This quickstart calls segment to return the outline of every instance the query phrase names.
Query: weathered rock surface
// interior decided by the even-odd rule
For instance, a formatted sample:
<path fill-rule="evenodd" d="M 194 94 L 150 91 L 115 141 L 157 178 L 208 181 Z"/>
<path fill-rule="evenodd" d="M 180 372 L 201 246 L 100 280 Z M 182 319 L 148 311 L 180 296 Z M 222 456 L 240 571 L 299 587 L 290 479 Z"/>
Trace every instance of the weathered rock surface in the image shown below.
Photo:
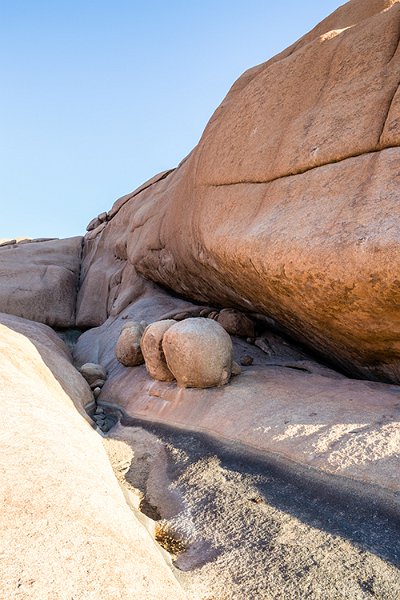
<path fill-rule="evenodd" d="M 260 312 L 273 318 L 299 340 L 357 376 L 399 382 L 400 288 L 396 266 L 399 262 L 398 164 L 400 157 L 400 126 L 398 24 L 400 17 L 400 3 L 396 0 L 351 0 L 299 41 L 271 60 L 246 72 L 234 85 L 210 121 L 197 147 L 175 171 L 157 176 L 140 189 L 118 201 L 108 215 L 109 221 L 86 237 L 78 316 L 78 322 L 96 325 L 119 312 L 134 300 L 141 283 L 132 283 L 135 269 L 146 277 L 196 301 Z M 94 313 L 89 313 L 94 291 L 98 295 Z"/>
<path fill-rule="evenodd" d="M 74 237 L 66 239 L 43 241 L 28 240 L 29 243 L 22 243 L 0 246 L 0 311 L 47 324 L 54 327 L 72 327 L 75 323 L 75 310 L 80 267 L 82 237 Z"/>
<path fill-rule="evenodd" d="M 141 340 L 145 329 L 147 325 L 145 322 L 127 322 L 124 326 L 121 332 L 116 345 L 115 351 L 117 359 L 125 366 L 135 366 L 143 363 L 144 360 L 141 348 Z"/>
<path fill-rule="evenodd" d="M 173 325 L 166 330 L 162 340 L 162 347 L 168 368 L 174 376 L 179 386 L 185 387 L 204 388 L 224 385 L 229 382 L 232 371 L 233 350 L 230 336 L 219 324 L 204 318 L 189 318 Z"/>
<path fill-rule="evenodd" d="M 176 321 L 169 319 L 167 320 L 157 321 L 146 328 L 141 343 L 141 347 L 147 371 L 152 378 L 162 381 L 173 381 L 175 378 L 169 369 L 166 361 L 162 345 L 162 341 L 165 333 L 171 326 L 176 324 Z"/>
<path fill-rule="evenodd" d="M 77 411 L 91 396 L 88 385 L 69 362 L 67 349 L 52 331 L 44 326 L 6 315 L 0 315 L 0 342 L 2 359 L 0 366 L 0 403 L 8 425 L 1 430 L 0 475 L 1 504 L 0 517 L 1 538 L 0 543 L 1 562 L 0 597 L 5 598 L 49 598 L 60 600 L 65 598 L 98 599 L 140 598 L 156 600 L 163 599 L 183 599 L 184 595 L 147 530 L 141 525 L 128 505 L 112 471 L 100 438 Z"/>
<path fill-rule="evenodd" d="M 372 500 L 379 499 L 400 514 L 400 485 L 398 477 L 400 466 L 400 386 L 350 379 L 318 363 L 277 335 L 266 330 L 258 337 L 259 345 L 250 344 L 241 338 L 233 338 L 235 362 L 246 356 L 241 374 L 226 386 L 204 390 L 178 388 L 175 382 L 162 382 L 151 379 L 144 365 L 126 370 L 116 359 L 113 347 L 123 321 L 121 317 L 107 320 L 101 327 L 87 331 L 79 338 L 75 351 L 77 362 L 101 361 L 108 370 L 108 378 L 97 401 L 119 405 L 130 416 L 210 434 L 221 441 L 240 445 L 244 453 L 248 450 L 282 461 L 288 460 L 316 477 L 335 476 L 334 487 L 363 485 L 358 490 Z M 138 320 L 157 321 L 165 317 L 165 303 L 169 297 L 165 294 L 167 299 L 145 303 L 139 300 L 126 310 Z M 183 320 L 172 327 L 184 325 Z M 174 299 L 180 307 L 182 300 Z"/>

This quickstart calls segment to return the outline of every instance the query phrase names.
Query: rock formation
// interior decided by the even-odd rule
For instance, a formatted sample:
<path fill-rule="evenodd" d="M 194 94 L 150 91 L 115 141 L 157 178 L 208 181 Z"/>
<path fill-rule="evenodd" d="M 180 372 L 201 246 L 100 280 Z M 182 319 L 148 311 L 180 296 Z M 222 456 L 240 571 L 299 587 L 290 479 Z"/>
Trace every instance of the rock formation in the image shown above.
<path fill-rule="evenodd" d="M 134 271 L 192 300 L 263 313 L 276 321 L 292 336 L 354 375 L 396 382 L 400 381 L 398 341 L 400 327 L 397 232 L 399 225 L 397 178 L 400 108 L 398 93 L 400 52 L 397 48 L 400 4 L 393 0 L 351 0 L 294 45 L 271 60 L 246 72 L 234 85 L 209 122 L 198 145 L 175 171 L 160 174 L 131 194 L 117 201 L 104 222 L 86 236 L 77 320 L 80 325 L 99 325 L 109 317 L 119 314 L 138 295 L 143 284 Z"/>
<path fill-rule="evenodd" d="M 1 362 L 0 367 L 0 398 L 3 414 L 7 416 L 7 426 L 1 429 L 0 487 L 3 500 L 0 515 L 1 538 L 0 542 L 1 562 L 0 594 L 1 598 L 95 598 L 102 599 L 134 597 L 148 599 L 183 599 L 184 595 L 149 533 L 131 510 L 115 478 L 99 437 L 82 415 L 84 405 L 92 400 L 89 386 L 71 364 L 66 347 L 48 327 L 6 315 L 0 315 Z"/>
<path fill-rule="evenodd" d="M 82 240 L 81 236 L 67 239 L 55 240 L 28 240 L 24 243 L 7 243 L 0 247 L 0 311 L 61 328 L 73 327 L 75 323 L 75 309 L 80 267 Z"/>
<path fill-rule="evenodd" d="M 94 597 L 182 598 L 182 592 L 153 543 L 128 507 L 107 463 L 98 434 L 111 431 L 118 417 L 104 412 L 118 407 L 127 423 L 138 418 L 208 434 L 247 453 L 286 464 L 328 486 L 361 494 L 399 515 L 400 312 L 398 175 L 400 154 L 400 0 L 351 0 L 284 52 L 242 74 L 211 118 L 198 145 L 175 169 L 158 174 L 90 222 L 84 239 L 6 242 L 0 246 L 0 310 L 17 316 L 0 315 L 1 381 L 0 396 L 10 424 L 3 432 L 5 451 L 0 454 L 6 510 L 0 515 L 2 560 L 6 570 L 0 582 L 1 597 L 15 597 L 20 593 L 41 597 L 42 591 L 56 588 L 78 598 L 83 590 Z M 50 328 L 33 320 L 58 328 L 78 328 L 74 359 L 82 374 L 73 368 L 67 348 Z"/>

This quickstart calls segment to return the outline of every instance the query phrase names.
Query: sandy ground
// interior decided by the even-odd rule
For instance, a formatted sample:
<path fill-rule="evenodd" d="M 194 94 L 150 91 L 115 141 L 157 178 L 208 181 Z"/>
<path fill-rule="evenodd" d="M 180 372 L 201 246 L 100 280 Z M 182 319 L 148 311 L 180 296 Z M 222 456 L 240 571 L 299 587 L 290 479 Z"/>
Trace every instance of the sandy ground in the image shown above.
<path fill-rule="evenodd" d="M 355 502 L 332 500 L 313 490 L 295 483 L 265 463 L 244 459 L 228 450 L 217 448 L 199 436 L 146 425 L 146 430 L 141 427 L 123 427 L 119 425 L 108 433 L 104 442 L 118 479 L 140 495 L 142 512 L 158 520 L 159 539 L 172 553 L 175 574 L 191 600 L 247 600 L 342 599 L 354 600 L 370 598 L 393 600 L 400 598 L 400 524 L 368 507 Z"/>

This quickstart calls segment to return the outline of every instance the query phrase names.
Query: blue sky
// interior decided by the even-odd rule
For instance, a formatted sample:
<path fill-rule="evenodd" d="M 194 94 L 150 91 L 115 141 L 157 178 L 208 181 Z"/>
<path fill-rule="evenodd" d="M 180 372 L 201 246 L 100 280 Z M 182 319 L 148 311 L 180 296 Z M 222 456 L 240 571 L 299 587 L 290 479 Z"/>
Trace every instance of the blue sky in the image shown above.
<path fill-rule="evenodd" d="M 0 0 L 0 75 L 1 79 L 0 110 L 0 238 L 19 236 L 40 237 L 45 236 L 64 237 L 83 234 L 88 221 L 99 213 L 110 208 L 114 200 L 132 190 L 154 174 L 176 165 L 196 144 L 208 120 L 234 81 L 244 70 L 269 58 L 289 45 L 343 3 L 334 0 L 270 2 L 266 0 L 204 0 L 200 2 L 115 0 L 25 1 Z"/>

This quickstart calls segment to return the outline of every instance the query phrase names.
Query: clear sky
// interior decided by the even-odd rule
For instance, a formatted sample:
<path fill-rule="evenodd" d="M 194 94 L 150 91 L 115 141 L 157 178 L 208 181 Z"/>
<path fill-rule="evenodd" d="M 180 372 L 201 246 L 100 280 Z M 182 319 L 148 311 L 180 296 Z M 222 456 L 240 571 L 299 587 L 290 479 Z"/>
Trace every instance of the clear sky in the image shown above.
<path fill-rule="evenodd" d="M 83 234 L 88 221 L 99 213 L 110 208 L 114 200 L 132 190 L 154 174 L 176 165 L 196 144 L 208 120 L 234 81 L 244 70 L 269 58 L 289 45 L 344 2 L 335 0 L 288 0 L 281 2 L 262 0 L 168 0 L 107 0 L 0 0 L 0 209 L 0 237 L 64 237 Z"/>

